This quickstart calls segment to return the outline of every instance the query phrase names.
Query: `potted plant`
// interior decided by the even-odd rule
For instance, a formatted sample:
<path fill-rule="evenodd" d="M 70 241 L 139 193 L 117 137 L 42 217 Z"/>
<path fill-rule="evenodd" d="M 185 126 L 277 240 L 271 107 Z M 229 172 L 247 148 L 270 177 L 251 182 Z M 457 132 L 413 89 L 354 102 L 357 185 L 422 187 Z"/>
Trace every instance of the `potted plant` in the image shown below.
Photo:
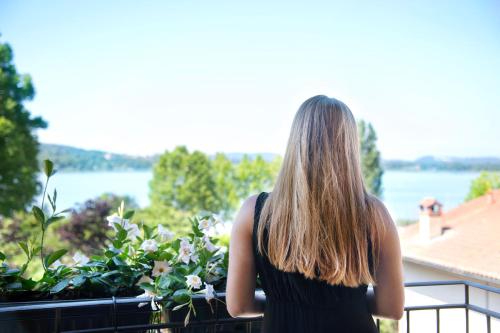
<path fill-rule="evenodd" d="M 190 219 L 191 233 L 179 239 L 163 225 L 153 228 L 143 223 L 133 223 L 134 211 L 125 209 L 123 201 L 117 212 L 107 218 L 108 226 L 114 231 L 109 247 L 100 250 L 100 254 L 89 257 L 78 252 L 72 257 L 72 263 L 62 260 L 68 251 L 63 248 L 47 254 L 44 248 L 44 238 L 52 223 L 63 218 L 66 210 L 57 211 L 57 190 L 52 195 L 46 194 L 48 182 L 55 173 L 52 161 L 46 160 L 43 165 L 46 178 L 41 206 L 34 206 L 32 211 L 40 227 L 41 239 L 39 243 L 25 242 L 18 243 L 26 256 L 26 262 L 20 267 L 8 266 L 6 254 L 0 252 L 0 321 L 0 331 L 44 332 L 104 328 L 130 327 L 167 323 L 179 330 L 189 330 L 193 332 L 205 332 L 207 327 L 220 323 L 229 318 L 221 291 L 225 289 L 228 257 L 227 248 L 218 246 L 212 230 L 221 221 L 215 214 L 204 213 Z M 25 277 L 27 266 L 36 258 L 40 258 L 44 272 L 39 280 Z M 203 327 L 190 329 L 198 323 L 208 323 Z M 232 324 L 231 330 L 235 331 L 237 327 Z M 45 197 L 50 207 L 45 207 Z"/>

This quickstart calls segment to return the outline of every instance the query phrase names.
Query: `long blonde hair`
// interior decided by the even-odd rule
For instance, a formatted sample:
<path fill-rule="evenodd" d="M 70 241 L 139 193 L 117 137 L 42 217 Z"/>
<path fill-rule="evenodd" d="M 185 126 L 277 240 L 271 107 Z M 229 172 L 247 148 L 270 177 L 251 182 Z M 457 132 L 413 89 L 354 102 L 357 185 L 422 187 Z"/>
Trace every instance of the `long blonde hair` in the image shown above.
<path fill-rule="evenodd" d="M 358 135 L 356 122 L 349 108 L 339 100 L 320 95 L 310 98 L 303 103 L 295 115 L 284 159 L 274 188 L 263 206 L 258 227 L 258 251 L 267 255 L 271 263 L 279 269 L 288 272 L 299 272 L 308 278 L 316 278 L 332 284 L 340 284 L 351 287 L 355 287 L 361 284 L 375 284 L 374 272 L 369 269 L 368 246 L 372 248 L 374 268 L 376 266 L 379 246 L 378 241 L 382 226 L 376 219 L 375 199 L 367 193 L 363 180 L 360 164 Z M 267 233 L 267 243 L 263 236 Z"/>

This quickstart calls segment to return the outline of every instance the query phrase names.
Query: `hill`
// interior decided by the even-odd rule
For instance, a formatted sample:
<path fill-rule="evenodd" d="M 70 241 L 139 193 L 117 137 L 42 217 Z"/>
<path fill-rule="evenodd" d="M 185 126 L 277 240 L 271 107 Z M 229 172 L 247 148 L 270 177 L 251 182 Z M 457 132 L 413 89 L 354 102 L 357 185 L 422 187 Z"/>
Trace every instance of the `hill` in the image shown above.
<path fill-rule="evenodd" d="M 63 145 L 51 144 L 40 144 L 39 160 L 50 159 L 54 162 L 58 169 L 62 171 L 114 171 L 137 170 L 142 170 L 151 169 L 158 156 L 144 157 L 133 156 L 121 154 L 117 154 L 96 150 L 87 150 Z"/>
<path fill-rule="evenodd" d="M 476 157 L 472 158 L 454 157 L 445 157 L 423 156 L 413 161 L 403 160 L 384 160 L 382 163 L 384 168 L 388 170 L 429 170 L 452 171 L 481 171 L 485 170 L 490 171 L 500 171 L 500 158 L 494 157 Z"/>
<path fill-rule="evenodd" d="M 59 170 L 64 171 L 110 171 L 143 170 L 151 169 L 160 156 L 158 155 L 149 156 L 145 157 L 121 154 L 117 154 L 104 151 L 94 150 L 87 150 L 64 145 L 50 144 L 41 144 L 39 158 L 41 160 L 49 158 L 57 165 Z M 500 158 L 494 157 L 480 157 L 472 158 L 424 156 L 412 161 L 406 160 L 383 160 L 382 164 L 385 170 L 403 170 L 414 171 L 427 170 L 450 171 L 480 171 L 484 170 L 493 171 L 500 171 Z M 252 159 L 259 155 L 267 161 L 273 160 L 279 154 L 269 153 L 250 153 L 232 152 L 225 155 L 234 163 L 238 163 L 246 155 Z"/>

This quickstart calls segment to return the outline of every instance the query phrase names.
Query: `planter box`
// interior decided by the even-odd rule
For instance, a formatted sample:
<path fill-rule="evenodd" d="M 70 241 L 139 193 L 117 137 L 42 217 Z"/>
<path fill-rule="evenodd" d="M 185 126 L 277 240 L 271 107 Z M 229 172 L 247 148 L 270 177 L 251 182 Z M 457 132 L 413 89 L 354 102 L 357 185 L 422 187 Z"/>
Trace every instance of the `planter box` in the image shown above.
<path fill-rule="evenodd" d="M 184 308 L 174 311 L 167 309 L 162 312 L 153 312 L 149 304 L 139 308 L 140 299 L 130 297 L 65 301 L 47 301 L 0 303 L 0 332 L 38 333 L 57 332 L 145 332 L 149 329 L 162 329 L 161 332 L 184 333 L 227 332 L 260 332 L 260 318 L 253 318 L 235 319 L 230 317 L 223 302 L 212 300 L 212 309 L 202 296 L 193 299 L 197 316 L 191 315 L 189 325 L 184 328 L 184 319 L 188 310 Z M 220 300 L 225 301 L 225 297 L 221 296 Z M 161 323 L 157 320 L 161 318 Z"/>

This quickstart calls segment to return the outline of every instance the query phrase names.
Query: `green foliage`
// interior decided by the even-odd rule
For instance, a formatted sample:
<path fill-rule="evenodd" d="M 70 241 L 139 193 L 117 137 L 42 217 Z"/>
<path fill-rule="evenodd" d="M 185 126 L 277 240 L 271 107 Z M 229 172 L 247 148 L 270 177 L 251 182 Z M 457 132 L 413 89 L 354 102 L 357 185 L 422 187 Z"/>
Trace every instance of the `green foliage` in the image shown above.
<path fill-rule="evenodd" d="M 377 148 L 376 145 L 377 138 L 376 133 L 372 125 L 362 120 L 358 121 L 358 130 L 360 142 L 361 165 L 364 178 L 367 189 L 373 194 L 380 197 L 382 194 L 382 180 L 383 170 L 381 166 L 380 153 Z"/>
<path fill-rule="evenodd" d="M 206 214 L 189 219 L 191 231 L 183 238 L 174 239 L 174 234 L 162 225 L 153 228 L 143 223 L 139 224 L 131 223 L 136 213 L 132 210 L 126 210 L 123 200 L 116 213 L 107 217 L 109 231 L 113 230 L 108 247 L 100 247 L 98 253 L 90 258 L 78 252 L 73 257 L 74 265 L 63 264 L 60 260 L 67 253 L 67 249 L 60 249 L 45 255 L 43 246 L 44 236 L 53 218 L 62 214 L 56 212 L 57 191 L 52 196 L 48 196 L 52 209 L 51 213 L 43 209 L 44 205 L 33 207 L 33 217 L 42 230 L 41 240 L 37 242 L 19 242 L 19 247 L 26 256 L 26 262 L 19 268 L 13 268 L 6 262 L 7 258 L 5 252 L 0 252 L 0 292 L 2 298 L 11 299 L 30 291 L 29 297 L 38 298 L 50 298 L 50 294 L 61 298 L 106 297 L 113 296 L 137 296 L 149 301 L 153 310 L 164 307 L 171 307 L 175 310 L 185 307 L 188 309 L 185 319 L 186 326 L 192 315 L 197 315 L 192 298 L 193 294 L 204 294 L 208 302 L 215 298 L 214 286 L 223 291 L 227 272 L 227 249 L 216 245 L 219 240 L 210 236 L 212 229 L 220 220 L 212 214 Z M 25 275 L 29 262 L 39 254 L 44 270 L 40 279 L 26 278 Z M 50 177 L 54 174 L 53 165 L 49 160 L 44 163 L 47 179 L 44 194 Z"/>
<path fill-rule="evenodd" d="M 23 104 L 27 101 L 33 99 L 35 92 L 30 75 L 19 75 L 13 62 L 13 51 L 7 43 L 0 43 L 0 166 L 0 215 L 11 216 L 15 210 L 23 210 L 37 192 L 38 186 L 36 173 L 38 168 L 37 156 L 38 150 L 38 141 L 33 131 L 40 128 L 45 128 L 47 125 L 41 117 L 32 117 Z"/>
<path fill-rule="evenodd" d="M 250 195 L 259 193 L 263 191 L 269 191 L 272 187 L 277 176 L 281 162 L 281 158 L 276 158 L 270 163 L 266 162 L 260 155 L 256 156 L 253 160 L 248 157 L 248 155 L 244 155 L 243 159 L 236 165 L 236 180 L 238 197 L 242 200 L 246 199 Z"/>
<path fill-rule="evenodd" d="M 398 331 L 398 321 L 385 319 L 380 319 L 380 333 L 397 333 Z"/>
<path fill-rule="evenodd" d="M 466 198 L 467 201 L 482 196 L 486 194 L 490 191 L 494 189 L 500 189 L 500 173 L 482 171 L 477 178 L 472 181 L 470 187 L 469 192 Z"/>
<path fill-rule="evenodd" d="M 190 230 L 190 225 L 186 222 L 191 215 L 189 212 L 178 210 L 171 207 L 163 207 L 158 205 L 156 206 L 150 206 L 143 209 L 136 210 L 135 216 L 136 220 L 141 221 L 145 221 L 149 227 L 154 227 L 161 224 L 166 226 L 175 232 L 180 235 L 186 235 Z"/>
<path fill-rule="evenodd" d="M 42 266 L 45 272 L 47 272 L 49 265 L 46 263 L 50 262 L 53 257 L 57 257 L 54 261 L 60 258 L 64 254 L 66 253 L 66 250 L 59 250 L 51 254 L 45 255 L 44 250 L 45 233 L 51 224 L 64 219 L 64 213 L 68 212 L 69 210 L 56 211 L 57 205 L 57 190 L 54 189 L 53 195 L 47 194 L 47 198 L 51 207 L 51 213 L 45 212 L 44 209 L 45 196 L 50 178 L 57 172 L 54 168 L 53 162 L 49 160 L 45 160 L 43 163 L 43 170 L 46 177 L 45 186 L 44 185 L 41 207 L 35 206 L 32 207 L 32 213 L 40 227 L 41 231 L 41 234 L 39 250 Z"/>
<path fill-rule="evenodd" d="M 239 203 L 240 199 L 238 195 L 236 177 L 236 171 L 232 162 L 227 157 L 227 156 L 221 153 L 217 153 L 212 163 L 213 172 L 213 176 L 215 184 L 216 193 L 219 194 L 221 210 L 225 218 L 228 218 L 235 208 Z"/>
<path fill-rule="evenodd" d="M 252 159 L 245 154 L 240 162 L 235 164 L 225 155 L 221 153 L 216 154 L 212 160 L 206 155 L 198 151 L 190 152 L 184 146 L 175 148 L 172 152 L 165 152 L 154 167 L 153 178 L 150 184 L 151 207 L 138 213 L 142 216 L 148 216 L 153 223 L 167 223 L 160 220 L 169 220 L 168 225 L 177 231 L 183 232 L 187 228 L 181 224 L 186 217 L 196 212 L 205 211 L 215 212 L 226 218 L 230 218 L 242 201 L 251 195 L 271 189 L 281 165 L 281 158 L 276 158 L 271 162 L 265 161 L 263 157 L 259 155 Z"/>
<path fill-rule="evenodd" d="M 160 158 L 154 168 L 152 181 L 150 182 L 151 192 L 151 203 L 153 207 L 166 207 L 188 212 L 193 213 L 201 211 L 214 211 L 219 212 L 222 208 L 221 200 L 216 191 L 216 186 L 212 171 L 212 163 L 206 155 L 198 151 L 190 153 L 185 146 L 175 148 L 172 152 L 166 151 Z"/>

